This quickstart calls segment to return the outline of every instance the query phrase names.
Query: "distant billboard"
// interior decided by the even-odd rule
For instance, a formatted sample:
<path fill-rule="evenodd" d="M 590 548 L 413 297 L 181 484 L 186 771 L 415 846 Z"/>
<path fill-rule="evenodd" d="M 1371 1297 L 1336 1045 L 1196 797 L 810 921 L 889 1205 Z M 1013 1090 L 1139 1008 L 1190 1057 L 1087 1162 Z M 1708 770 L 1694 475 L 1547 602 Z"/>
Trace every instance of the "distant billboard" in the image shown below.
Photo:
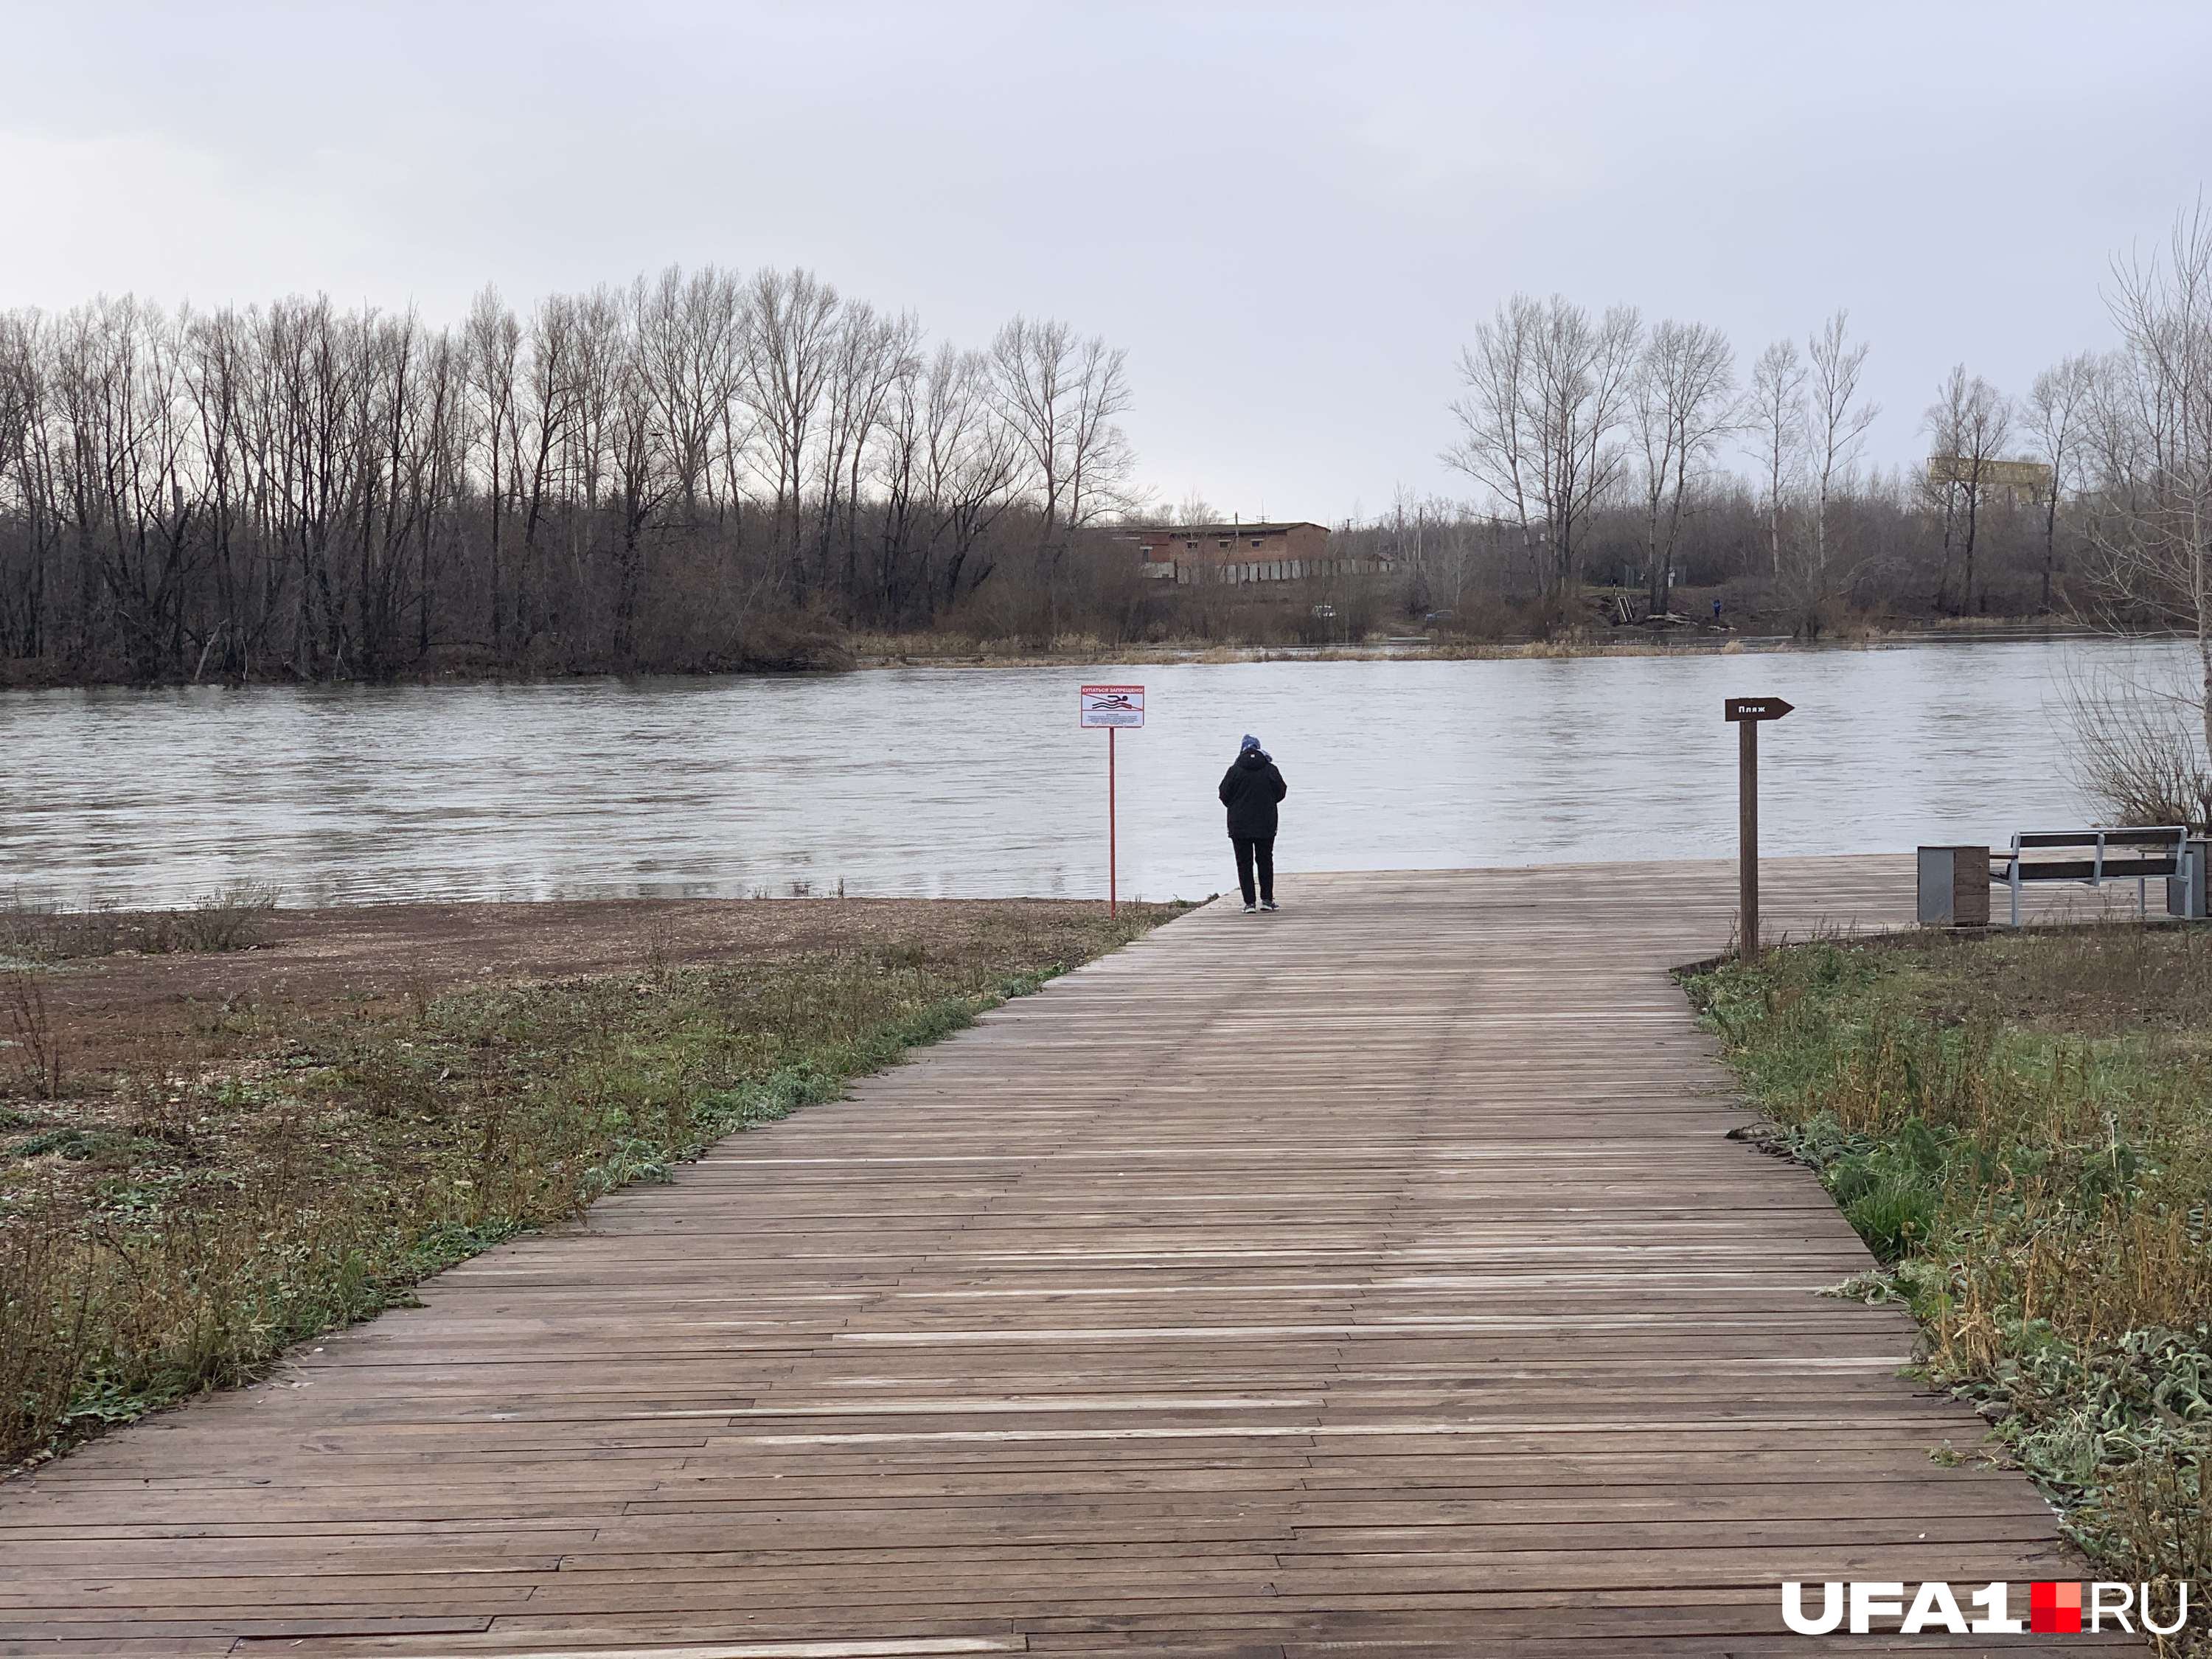
<path fill-rule="evenodd" d="M 2004 490 L 2019 496 L 2039 499 L 2047 495 L 2051 487 L 2052 471 L 2048 465 L 2033 460 L 1984 459 L 1948 454 L 1931 455 L 1927 462 L 1929 483 L 1979 488 L 1984 491 Z"/>

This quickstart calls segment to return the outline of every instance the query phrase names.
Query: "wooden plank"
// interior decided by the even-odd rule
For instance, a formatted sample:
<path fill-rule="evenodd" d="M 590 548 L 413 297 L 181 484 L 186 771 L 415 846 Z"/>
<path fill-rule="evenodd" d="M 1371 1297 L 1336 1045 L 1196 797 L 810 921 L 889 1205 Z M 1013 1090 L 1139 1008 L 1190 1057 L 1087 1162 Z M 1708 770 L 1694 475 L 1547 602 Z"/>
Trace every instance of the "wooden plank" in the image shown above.
<path fill-rule="evenodd" d="M 1899 1376 L 1915 1334 L 1900 1312 L 1818 1296 L 1869 1258 L 1808 1173 L 1723 1138 L 1747 1116 L 1665 969 L 1726 943 L 1734 867 L 1714 863 L 1285 878 L 1282 914 L 1201 910 L 826 1105 L 726 1143 L 672 1182 L 606 1200 L 582 1226 L 502 1246 L 426 1286 L 423 1303 L 323 1343 L 264 1387 L 194 1403 L 0 1489 L 0 1652 L 49 1651 L 525 1656 L 641 1648 L 673 1654 L 1020 1651 L 1275 1656 L 1364 1641 L 1392 1651 L 1793 1651 L 1778 1620 L 1779 1578 L 2080 1577 L 2046 1506 L 2017 1475 L 1931 1462 L 1931 1448 L 1976 1449 L 1980 1419 Z M 1911 921 L 1914 869 L 1903 859 L 1767 861 L 1767 937 Z"/>

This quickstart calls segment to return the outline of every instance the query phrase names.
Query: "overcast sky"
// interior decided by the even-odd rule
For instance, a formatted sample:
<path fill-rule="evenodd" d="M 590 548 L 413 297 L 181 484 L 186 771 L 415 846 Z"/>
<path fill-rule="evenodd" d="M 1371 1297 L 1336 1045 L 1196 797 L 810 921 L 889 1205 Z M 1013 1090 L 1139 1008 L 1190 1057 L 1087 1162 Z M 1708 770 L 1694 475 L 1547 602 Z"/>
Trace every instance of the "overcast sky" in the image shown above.
<path fill-rule="evenodd" d="M 1395 491 L 1468 493 L 1441 464 L 1460 343 L 1516 289 L 1718 325 L 1748 358 L 1843 305 L 1872 349 L 1875 460 L 1909 459 L 1937 376 L 1958 360 L 2014 391 L 2053 358 L 2109 338 L 2100 295 L 2112 252 L 2156 239 L 2212 174 L 2212 3 L 1872 3 L 1176 4 L 553 3 L 361 5 L 0 2 L 9 72 L 0 108 L 0 304 L 64 307 L 100 291 L 207 303 L 317 290 L 451 320 L 487 280 L 519 302 L 675 263 L 805 266 L 884 308 L 916 310 L 932 334 L 978 345 L 1012 313 L 1056 315 L 1127 348 L 1136 402 L 1127 422 L 1146 479 L 1172 501 L 1195 489 L 1225 511 L 1328 520 L 1382 510 Z"/>

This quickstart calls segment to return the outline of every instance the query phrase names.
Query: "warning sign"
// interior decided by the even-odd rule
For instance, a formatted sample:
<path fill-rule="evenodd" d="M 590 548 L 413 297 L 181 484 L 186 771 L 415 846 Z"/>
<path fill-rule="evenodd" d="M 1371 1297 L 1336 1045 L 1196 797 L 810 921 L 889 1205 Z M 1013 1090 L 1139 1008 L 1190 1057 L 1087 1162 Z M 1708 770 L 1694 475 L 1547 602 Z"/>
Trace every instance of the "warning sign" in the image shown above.
<path fill-rule="evenodd" d="M 1140 727 L 1144 725 L 1145 689 L 1140 685 L 1083 685 L 1079 690 L 1079 725 L 1085 727 Z"/>

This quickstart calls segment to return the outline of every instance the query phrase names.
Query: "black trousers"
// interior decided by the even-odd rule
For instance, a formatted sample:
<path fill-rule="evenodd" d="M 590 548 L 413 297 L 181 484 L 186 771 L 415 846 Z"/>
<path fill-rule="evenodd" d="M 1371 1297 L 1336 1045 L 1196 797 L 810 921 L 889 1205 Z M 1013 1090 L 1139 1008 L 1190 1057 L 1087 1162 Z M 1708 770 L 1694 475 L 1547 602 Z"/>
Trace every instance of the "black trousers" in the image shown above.
<path fill-rule="evenodd" d="M 1274 836 L 1259 838 L 1231 837 L 1244 904 L 1251 905 L 1259 900 L 1273 902 L 1273 857 Z M 1257 875 L 1257 900 L 1255 890 L 1255 864 Z"/>

